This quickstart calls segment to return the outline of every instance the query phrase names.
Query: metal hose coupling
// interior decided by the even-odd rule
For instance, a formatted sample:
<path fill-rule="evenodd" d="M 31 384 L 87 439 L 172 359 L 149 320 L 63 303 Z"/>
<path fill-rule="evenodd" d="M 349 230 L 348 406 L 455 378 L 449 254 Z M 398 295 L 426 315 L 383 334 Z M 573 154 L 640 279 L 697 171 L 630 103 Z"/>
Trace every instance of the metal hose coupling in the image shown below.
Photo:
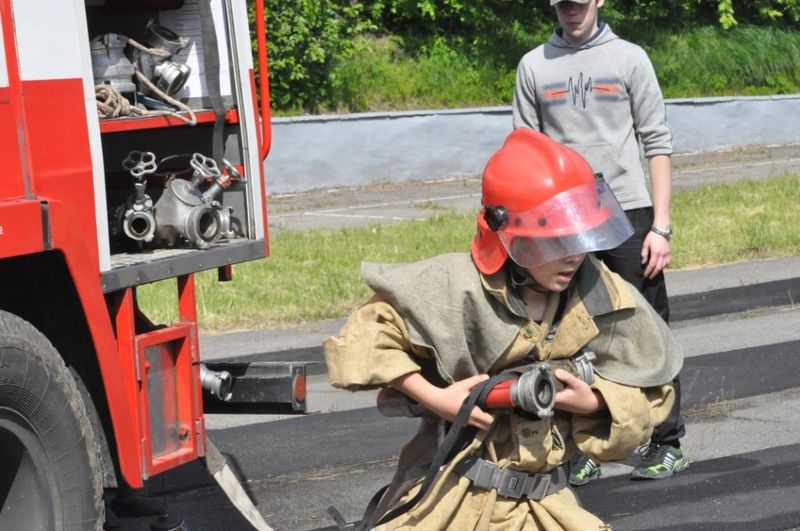
<path fill-rule="evenodd" d="M 218 399 L 226 402 L 230 400 L 232 396 L 231 390 L 232 384 L 232 375 L 227 371 L 214 371 L 207 368 L 204 364 L 200 364 L 200 375 L 202 388 L 210 394 Z"/>
<path fill-rule="evenodd" d="M 525 411 L 535 414 L 541 418 L 548 418 L 553 416 L 556 393 L 563 388 L 562 382 L 555 377 L 555 369 L 565 370 L 590 385 L 594 382 L 594 371 L 592 363 L 596 358 L 595 353 L 589 350 L 583 350 L 582 352 L 568 359 L 551 360 L 534 364 L 531 369 L 522 373 L 519 379 L 512 383 L 510 389 L 510 398 L 514 405 Z"/>
<path fill-rule="evenodd" d="M 192 70 L 188 65 L 174 61 L 174 57 L 192 42 L 189 38 L 178 35 L 173 31 L 150 20 L 146 25 L 144 43 L 150 52 L 134 47 L 128 47 L 128 53 L 131 60 L 148 79 L 159 89 L 171 97 L 183 88 Z M 149 87 L 141 87 L 145 93 L 150 92 Z M 159 53 L 153 53 L 154 49 Z"/>
<path fill-rule="evenodd" d="M 139 242 L 149 242 L 153 240 L 156 228 L 156 223 L 153 211 L 153 200 L 146 192 L 148 175 L 154 173 L 156 169 L 155 155 L 151 152 L 131 151 L 122 162 L 122 167 L 129 172 L 133 181 L 134 193 L 128 196 L 124 204 L 117 208 L 114 215 L 115 220 L 112 229 L 112 235 L 123 233 L 132 240 Z"/>
<path fill-rule="evenodd" d="M 207 248 L 217 241 L 223 233 L 223 220 L 221 214 L 221 205 L 217 200 L 226 186 L 221 181 L 227 182 L 227 176 L 223 176 L 214 160 L 199 153 L 194 153 L 190 164 L 194 171 L 191 181 L 176 178 L 168 182 L 163 193 L 155 204 L 155 214 L 157 223 L 156 236 L 170 246 L 174 245 L 179 238 L 183 238 L 196 248 L 201 249 Z M 212 184 L 204 193 L 199 187 L 205 180 L 211 180 Z"/>

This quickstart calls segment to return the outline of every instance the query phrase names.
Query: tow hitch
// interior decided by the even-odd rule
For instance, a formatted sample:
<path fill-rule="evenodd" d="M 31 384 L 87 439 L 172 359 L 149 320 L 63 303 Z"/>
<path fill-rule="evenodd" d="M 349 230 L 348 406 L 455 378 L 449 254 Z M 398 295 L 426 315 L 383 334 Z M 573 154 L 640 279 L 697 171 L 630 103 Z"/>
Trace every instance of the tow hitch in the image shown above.
<path fill-rule="evenodd" d="M 201 366 L 203 387 L 207 394 L 222 401 L 227 405 L 242 405 L 274 407 L 278 409 L 289 409 L 294 413 L 305 413 L 307 389 L 306 382 L 306 368 L 312 362 L 207 362 Z M 233 407 L 230 412 L 236 412 Z"/>

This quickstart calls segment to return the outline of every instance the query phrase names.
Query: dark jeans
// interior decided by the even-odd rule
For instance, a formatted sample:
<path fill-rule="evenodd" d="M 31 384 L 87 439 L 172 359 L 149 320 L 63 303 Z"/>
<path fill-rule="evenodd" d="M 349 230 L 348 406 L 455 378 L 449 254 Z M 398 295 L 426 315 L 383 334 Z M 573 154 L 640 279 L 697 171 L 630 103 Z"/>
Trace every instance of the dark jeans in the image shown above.
<path fill-rule="evenodd" d="M 666 287 L 663 271 L 652 279 L 645 278 L 643 274 L 645 267 L 641 262 L 641 250 L 645 238 L 649 233 L 654 217 L 653 208 L 642 208 L 625 211 L 635 231 L 631 237 L 615 249 L 595 253 L 609 268 L 638 289 L 663 319 L 668 323 L 670 314 Z M 675 393 L 675 402 L 666 420 L 654 430 L 651 442 L 679 447 L 681 438 L 685 433 L 684 421 L 680 413 L 680 385 L 679 376 L 676 376 L 672 383 Z"/>

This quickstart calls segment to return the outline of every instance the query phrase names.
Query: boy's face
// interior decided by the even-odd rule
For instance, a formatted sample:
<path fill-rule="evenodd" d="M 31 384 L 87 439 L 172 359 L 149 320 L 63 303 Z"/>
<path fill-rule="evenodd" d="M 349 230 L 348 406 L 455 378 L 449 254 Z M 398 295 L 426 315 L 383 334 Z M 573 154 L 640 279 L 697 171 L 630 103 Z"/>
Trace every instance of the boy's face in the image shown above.
<path fill-rule="evenodd" d="M 552 292 L 562 292 L 568 287 L 574 276 L 585 258 L 586 254 L 579 254 L 570 256 L 553 261 L 531 268 L 527 268 L 528 272 L 535 281 L 542 287 Z"/>
<path fill-rule="evenodd" d="M 604 4 L 604 0 L 590 0 L 586 3 L 581 3 L 570 1 L 563 1 L 558 3 L 555 7 L 559 24 L 563 31 L 563 38 L 568 42 L 572 44 L 581 44 L 590 38 L 598 29 L 598 9 Z"/>

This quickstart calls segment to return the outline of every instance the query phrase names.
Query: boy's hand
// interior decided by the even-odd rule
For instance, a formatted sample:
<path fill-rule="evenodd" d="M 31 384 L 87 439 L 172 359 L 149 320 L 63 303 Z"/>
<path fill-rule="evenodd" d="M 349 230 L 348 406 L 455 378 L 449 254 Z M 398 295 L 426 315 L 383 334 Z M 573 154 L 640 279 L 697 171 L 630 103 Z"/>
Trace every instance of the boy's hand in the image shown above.
<path fill-rule="evenodd" d="M 595 413 L 606 407 L 605 402 L 601 395 L 593 390 L 586 382 L 566 371 L 561 369 L 556 369 L 554 374 L 556 378 L 564 384 L 564 388 L 555 394 L 555 408 L 572 413 L 584 415 Z"/>
<path fill-rule="evenodd" d="M 439 388 L 430 383 L 419 373 L 414 372 L 404 375 L 394 380 L 391 385 L 420 403 L 425 408 L 446 420 L 453 421 L 472 388 L 489 378 L 487 374 L 477 375 L 454 383 L 445 388 Z M 472 410 L 466 424 L 487 431 L 494 421 L 494 417 L 476 406 Z"/>
<path fill-rule="evenodd" d="M 473 387 L 488 379 L 487 374 L 478 375 L 456 382 L 445 388 L 440 388 L 429 397 L 426 407 L 444 419 L 452 422 L 456 417 L 461 406 Z M 476 406 L 470 414 L 467 424 L 485 431 L 489 429 L 494 421 L 494 417 Z"/>

